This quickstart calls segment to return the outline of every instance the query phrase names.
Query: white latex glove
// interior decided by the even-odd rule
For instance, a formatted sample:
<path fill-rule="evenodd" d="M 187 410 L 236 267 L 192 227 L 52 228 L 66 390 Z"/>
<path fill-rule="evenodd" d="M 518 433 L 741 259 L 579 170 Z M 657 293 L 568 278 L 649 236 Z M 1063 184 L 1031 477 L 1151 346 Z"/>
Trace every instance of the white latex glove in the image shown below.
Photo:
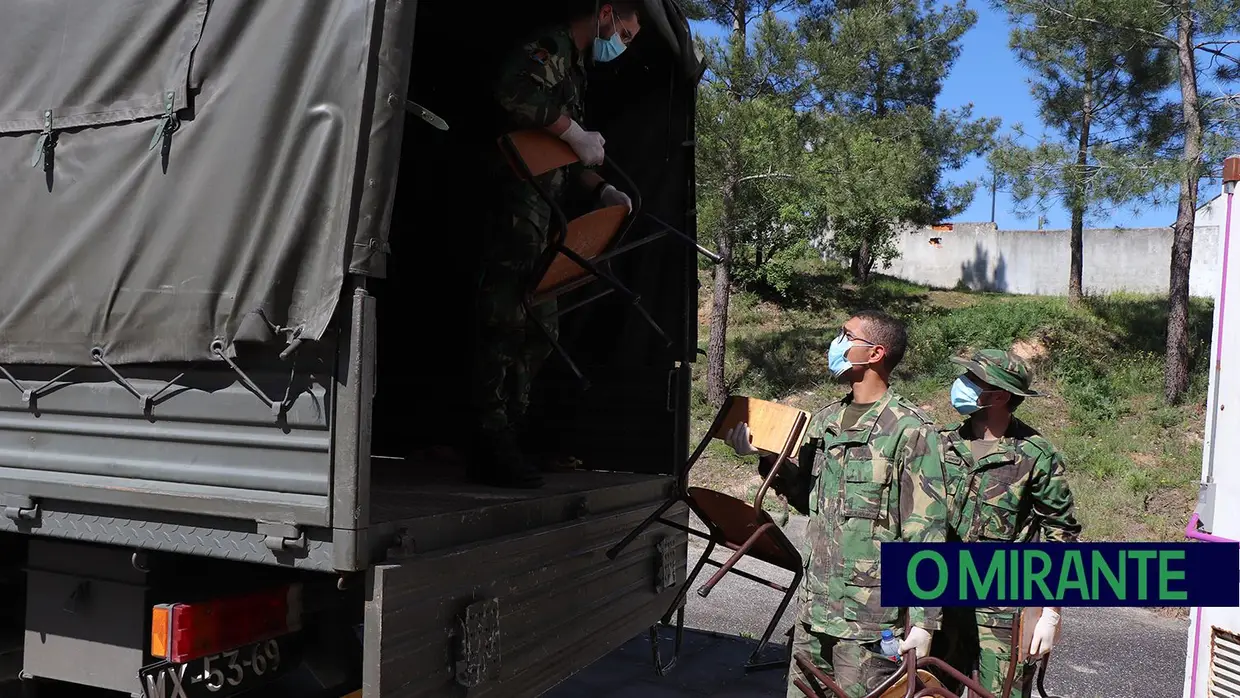
<path fill-rule="evenodd" d="M 899 646 L 900 653 L 903 654 L 912 649 L 916 650 L 916 658 L 928 656 L 931 644 L 931 636 L 929 632 L 922 628 L 917 626 L 913 626 L 905 639 L 902 640 Z"/>
<path fill-rule="evenodd" d="M 726 433 L 724 440 L 738 455 L 743 456 L 758 454 L 759 450 L 750 444 L 750 434 L 748 426 L 746 422 L 740 422 Z"/>
<path fill-rule="evenodd" d="M 1049 608 L 1044 608 L 1034 629 L 1030 649 L 1031 655 L 1038 655 L 1048 652 L 1052 649 L 1061 617 L 1059 613 Z"/>
<path fill-rule="evenodd" d="M 575 121 L 570 121 L 569 127 L 558 137 L 570 145 L 582 163 L 587 166 L 596 166 L 602 164 L 604 160 L 604 145 L 605 141 L 601 133 L 593 131 L 586 131 Z"/>
<path fill-rule="evenodd" d="M 629 196 L 610 184 L 605 184 L 599 195 L 599 201 L 606 207 L 624 205 L 631 214 L 632 208 L 632 202 Z"/>

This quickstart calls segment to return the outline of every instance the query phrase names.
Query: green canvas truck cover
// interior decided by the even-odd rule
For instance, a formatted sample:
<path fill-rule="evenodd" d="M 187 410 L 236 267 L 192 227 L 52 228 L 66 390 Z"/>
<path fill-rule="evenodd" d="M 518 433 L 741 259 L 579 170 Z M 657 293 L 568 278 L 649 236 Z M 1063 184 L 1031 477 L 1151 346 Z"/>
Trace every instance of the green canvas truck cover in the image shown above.
<path fill-rule="evenodd" d="M 346 273 L 382 277 L 404 119 L 416 6 L 415 0 L 10 0 L 0 7 L 0 235 L 0 364 L 91 365 L 96 357 L 111 365 L 217 359 L 213 346 L 233 355 L 235 343 L 320 339 L 334 316 Z M 680 55 L 684 20 L 671 0 L 648 0 L 655 28 Z"/>
<path fill-rule="evenodd" d="M 0 364 L 90 365 L 95 349 L 110 364 L 213 359 L 212 342 L 261 341 L 320 338 L 335 311 L 346 271 L 382 276 L 387 226 L 399 151 L 416 2 L 389 0 L 274 1 L 222 0 L 14 0 L 0 7 L 0 211 Z"/>

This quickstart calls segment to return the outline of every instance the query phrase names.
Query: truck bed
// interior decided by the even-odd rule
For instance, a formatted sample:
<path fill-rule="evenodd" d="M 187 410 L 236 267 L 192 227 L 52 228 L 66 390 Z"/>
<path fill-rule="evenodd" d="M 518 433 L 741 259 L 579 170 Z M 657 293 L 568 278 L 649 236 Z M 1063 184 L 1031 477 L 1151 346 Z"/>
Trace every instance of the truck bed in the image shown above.
<path fill-rule="evenodd" d="M 584 471 L 544 473 L 544 487 L 531 490 L 507 489 L 467 483 L 463 464 L 446 460 L 421 460 L 414 464 L 399 458 L 373 457 L 372 462 L 370 522 L 373 531 L 386 536 L 394 543 L 388 554 L 422 553 L 578 519 L 586 515 L 608 512 L 662 500 L 670 490 L 672 479 L 667 476 L 612 472 Z"/>
<path fill-rule="evenodd" d="M 372 459 L 372 523 L 431 518 L 473 510 L 625 486 L 666 480 L 666 477 L 641 474 L 585 471 L 545 473 L 545 486 L 538 489 L 520 490 L 485 486 L 467 482 L 463 468 L 455 464 L 447 464 L 438 469 L 412 468 L 403 459 L 376 457 Z"/>

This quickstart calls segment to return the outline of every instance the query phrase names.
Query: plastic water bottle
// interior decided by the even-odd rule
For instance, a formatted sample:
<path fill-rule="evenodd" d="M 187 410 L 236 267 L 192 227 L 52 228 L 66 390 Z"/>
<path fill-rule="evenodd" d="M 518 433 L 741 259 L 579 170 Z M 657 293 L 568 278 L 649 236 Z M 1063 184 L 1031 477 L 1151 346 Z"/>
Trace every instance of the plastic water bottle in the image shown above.
<path fill-rule="evenodd" d="M 883 656 L 896 660 L 899 656 L 899 641 L 894 636 L 891 630 L 883 630 L 882 633 L 880 647 Z"/>

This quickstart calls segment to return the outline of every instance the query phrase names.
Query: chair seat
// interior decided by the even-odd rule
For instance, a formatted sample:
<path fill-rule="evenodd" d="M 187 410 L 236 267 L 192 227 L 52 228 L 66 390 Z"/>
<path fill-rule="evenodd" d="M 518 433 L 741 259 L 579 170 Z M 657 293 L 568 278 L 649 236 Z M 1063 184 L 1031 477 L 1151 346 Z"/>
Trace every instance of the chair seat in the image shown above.
<path fill-rule="evenodd" d="M 611 206 L 593 210 L 569 222 L 564 246 L 588 261 L 606 252 L 620 230 L 628 211 L 625 206 Z M 535 290 L 536 294 L 543 295 L 578 280 L 592 276 L 590 272 L 563 254 L 557 254 Z"/>
<path fill-rule="evenodd" d="M 774 522 L 766 511 L 757 512 L 751 503 L 714 490 L 691 486 L 687 491 L 689 497 L 711 523 L 721 531 L 726 541 L 735 546 L 743 545 L 761 524 Z M 780 528 L 774 527 L 768 529 L 750 549 L 747 555 L 794 573 L 802 568 L 802 559 Z"/>

